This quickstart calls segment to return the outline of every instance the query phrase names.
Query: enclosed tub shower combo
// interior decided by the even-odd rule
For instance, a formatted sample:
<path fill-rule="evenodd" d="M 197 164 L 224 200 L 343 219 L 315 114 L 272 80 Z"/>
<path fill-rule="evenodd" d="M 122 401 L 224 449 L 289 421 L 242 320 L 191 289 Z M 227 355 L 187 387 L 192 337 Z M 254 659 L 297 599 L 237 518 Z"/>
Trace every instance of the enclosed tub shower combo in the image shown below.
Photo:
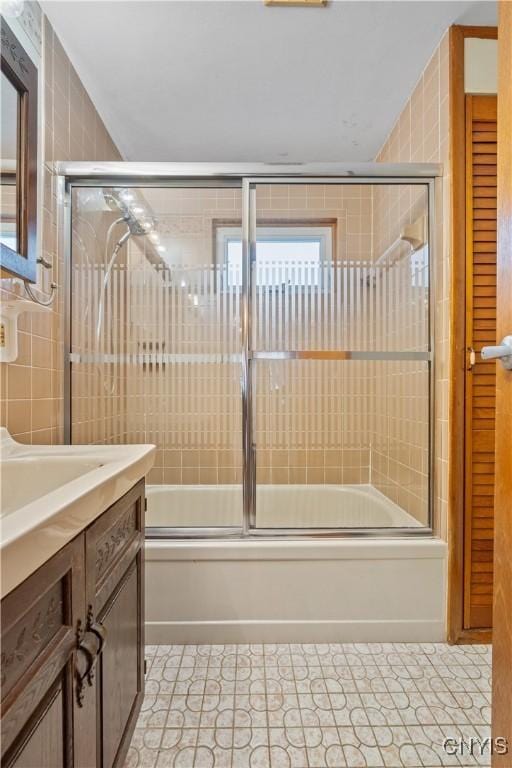
<path fill-rule="evenodd" d="M 444 639 L 445 544 L 435 536 L 434 462 L 434 219 L 437 167 L 421 165 L 312 166 L 81 163 L 61 165 L 60 188 L 66 246 L 68 320 L 65 345 L 66 434 L 71 443 L 155 443 L 158 457 L 148 479 L 146 526 L 146 614 L 148 642 L 226 642 Z"/>

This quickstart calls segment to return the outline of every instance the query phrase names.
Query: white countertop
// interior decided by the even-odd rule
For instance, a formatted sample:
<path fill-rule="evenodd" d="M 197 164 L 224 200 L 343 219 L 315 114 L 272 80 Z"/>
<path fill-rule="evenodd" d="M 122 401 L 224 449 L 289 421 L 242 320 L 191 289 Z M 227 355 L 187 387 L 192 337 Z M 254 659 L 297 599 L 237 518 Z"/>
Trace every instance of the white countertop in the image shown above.
<path fill-rule="evenodd" d="M 2 503 L 0 522 L 0 542 L 1 574 L 0 597 L 5 596 L 98 517 L 148 472 L 154 461 L 155 445 L 79 445 L 35 446 L 23 445 L 12 440 L 5 428 L 0 428 L 0 468 Z"/>

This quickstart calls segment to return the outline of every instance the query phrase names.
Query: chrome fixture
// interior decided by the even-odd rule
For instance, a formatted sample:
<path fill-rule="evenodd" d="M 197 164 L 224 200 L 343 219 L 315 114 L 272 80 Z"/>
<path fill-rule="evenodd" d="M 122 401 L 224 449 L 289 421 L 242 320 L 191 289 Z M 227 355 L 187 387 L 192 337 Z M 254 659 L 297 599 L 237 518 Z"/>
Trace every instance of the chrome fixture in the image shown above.
<path fill-rule="evenodd" d="M 42 297 L 35 294 L 31 285 L 28 281 L 24 280 L 24 286 L 26 294 L 27 294 L 32 302 L 47 307 L 53 304 L 55 298 L 58 285 L 55 281 L 51 281 L 50 286 L 50 293 Z M 52 263 L 47 260 L 42 256 L 37 258 L 36 263 L 40 265 L 43 269 L 51 270 L 53 267 Z"/>
<path fill-rule="evenodd" d="M 111 210 L 120 211 L 123 219 L 128 226 L 131 234 L 136 235 L 148 235 L 154 231 L 156 226 L 156 221 L 152 215 L 146 211 L 145 207 L 136 200 L 135 194 L 128 189 L 124 188 L 105 189 L 103 193 L 105 202 Z"/>

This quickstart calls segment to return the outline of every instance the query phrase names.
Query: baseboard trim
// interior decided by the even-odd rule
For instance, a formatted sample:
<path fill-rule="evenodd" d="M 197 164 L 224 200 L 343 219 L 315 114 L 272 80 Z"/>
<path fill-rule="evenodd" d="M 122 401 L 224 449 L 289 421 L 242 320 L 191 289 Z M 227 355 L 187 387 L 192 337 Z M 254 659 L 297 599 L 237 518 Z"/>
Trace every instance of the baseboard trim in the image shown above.
<path fill-rule="evenodd" d="M 252 620 L 189 622 L 146 622 L 146 643 L 151 644 L 164 644 L 183 643 L 198 644 L 303 642 L 445 642 L 445 624 L 443 620 L 416 620 L 354 621 L 350 620 L 294 621 L 256 621 Z"/>
<path fill-rule="evenodd" d="M 492 644 L 492 629 L 464 629 L 459 632 L 452 641 L 452 644 Z"/>

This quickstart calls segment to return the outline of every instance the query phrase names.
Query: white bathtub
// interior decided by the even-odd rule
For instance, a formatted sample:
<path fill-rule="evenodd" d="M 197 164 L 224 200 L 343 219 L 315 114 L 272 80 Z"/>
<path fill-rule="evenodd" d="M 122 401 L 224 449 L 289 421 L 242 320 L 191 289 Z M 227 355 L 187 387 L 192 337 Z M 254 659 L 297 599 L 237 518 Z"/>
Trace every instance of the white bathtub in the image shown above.
<path fill-rule="evenodd" d="M 420 523 L 371 485 L 257 485 L 257 525 L 263 528 L 372 528 L 419 527 Z M 146 527 L 194 527 L 241 526 L 242 490 L 238 485 L 153 485 L 147 487 L 148 507 L 146 518 Z"/>
<path fill-rule="evenodd" d="M 147 540 L 146 545 L 146 636 L 149 643 L 315 642 L 438 641 L 445 640 L 446 544 L 435 537 L 395 538 L 390 537 L 317 539 L 211 540 Z M 236 524 L 236 489 L 199 486 L 191 487 L 148 487 L 148 526 L 176 525 Z M 381 504 L 382 496 L 372 489 L 317 486 L 315 525 L 377 525 L 414 525 L 400 508 Z M 302 520 L 304 513 L 301 494 L 292 489 L 293 499 L 285 512 L 268 504 L 265 525 Z M 276 492 L 275 499 L 280 498 L 282 488 L 266 487 Z M 205 524 L 205 514 L 212 516 Z M 290 494 L 290 486 L 282 490 Z"/>

